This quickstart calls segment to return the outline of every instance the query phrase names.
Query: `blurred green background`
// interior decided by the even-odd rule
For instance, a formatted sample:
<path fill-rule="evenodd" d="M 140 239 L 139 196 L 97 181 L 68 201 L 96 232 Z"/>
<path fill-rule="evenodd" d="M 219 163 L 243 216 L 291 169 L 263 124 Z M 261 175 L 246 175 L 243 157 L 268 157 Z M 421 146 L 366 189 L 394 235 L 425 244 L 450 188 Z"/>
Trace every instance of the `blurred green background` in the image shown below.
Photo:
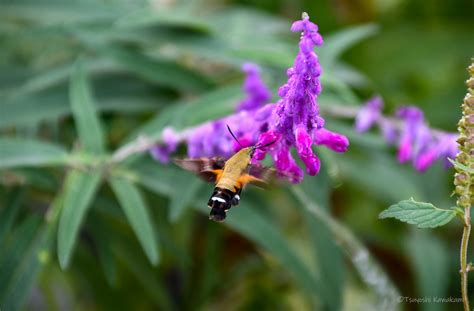
<path fill-rule="evenodd" d="M 419 230 L 392 220 L 378 220 L 378 213 L 393 203 L 412 197 L 444 207 L 452 206 L 452 169 L 446 170 L 439 163 L 422 174 L 396 162 L 394 149 L 387 146 L 376 132 L 360 135 L 353 132 L 351 123 L 326 116 L 323 109 L 332 105 L 360 105 L 367 97 L 380 93 L 386 101 L 385 111 L 390 114 L 398 104 L 414 104 L 422 107 L 431 125 L 454 133 L 465 91 L 466 69 L 473 55 L 474 3 L 468 0 L 444 1 L 372 0 L 294 1 L 272 0 L 248 1 L 141 1 L 109 0 L 100 1 L 0 0 L 0 278 L 0 310 L 115 310 L 119 309 L 204 310 L 460 310 L 460 303 L 400 303 L 397 297 L 460 297 L 458 265 L 461 225 L 457 220 L 438 230 Z M 319 27 L 326 43 L 317 50 L 323 67 L 323 92 L 319 100 L 328 128 L 338 131 L 351 138 L 350 151 L 344 155 L 318 150 L 323 162 L 322 172 L 297 186 L 281 185 L 269 190 L 246 189 L 240 206 L 232 210 L 224 224 L 207 221 L 207 202 L 212 186 L 199 183 L 187 173 L 155 162 L 145 153 L 120 161 L 114 161 L 113 152 L 140 136 L 158 137 L 166 124 L 181 129 L 231 113 L 242 96 L 240 64 L 248 60 L 262 65 L 263 78 L 273 91 L 286 80 L 285 69 L 291 66 L 298 49 L 298 34 L 289 33 L 291 22 L 298 19 L 305 10 Z"/>

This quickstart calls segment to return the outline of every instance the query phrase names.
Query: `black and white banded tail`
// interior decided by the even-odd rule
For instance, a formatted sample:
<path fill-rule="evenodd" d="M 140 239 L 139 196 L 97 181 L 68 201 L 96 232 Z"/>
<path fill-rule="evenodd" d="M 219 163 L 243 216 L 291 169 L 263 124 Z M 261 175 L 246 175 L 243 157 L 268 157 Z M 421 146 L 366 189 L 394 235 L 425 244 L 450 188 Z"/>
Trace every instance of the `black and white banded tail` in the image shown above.
<path fill-rule="evenodd" d="M 239 204 L 240 198 L 241 188 L 235 193 L 227 189 L 216 187 L 208 202 L 208 207 L 211 208 L 209 219 L 216 221 L 223 221 L 226 217 L 226 213 L 231 207 Z"/>

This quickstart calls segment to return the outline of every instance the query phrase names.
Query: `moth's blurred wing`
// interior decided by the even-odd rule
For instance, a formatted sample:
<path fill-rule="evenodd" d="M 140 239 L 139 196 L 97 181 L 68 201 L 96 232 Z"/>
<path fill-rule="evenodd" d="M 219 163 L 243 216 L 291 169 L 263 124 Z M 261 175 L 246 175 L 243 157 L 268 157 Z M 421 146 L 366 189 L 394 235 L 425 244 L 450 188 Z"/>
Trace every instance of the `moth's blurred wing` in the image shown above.
<path fill-rule="evenodd" d="M 184 169 L 196 174 L 204 180 L 208 182 L 216 182 L 220 177 L 223 168 L 225 164 L 225 159 L 221 157 L 214 157 L 212 158 L 208 158 L 186 159 L 173 159 L 174 163 Z"/>
<path fill-rule="evenodd" d="M 275 169 L 259 165 L 249 165 L 248 173 L 241 176 L 239 181 L 243 184 L 251 184 L 261 188 L 266 188 L 270 182 L 274 180 L 277 176 L 277 172 Z"/>

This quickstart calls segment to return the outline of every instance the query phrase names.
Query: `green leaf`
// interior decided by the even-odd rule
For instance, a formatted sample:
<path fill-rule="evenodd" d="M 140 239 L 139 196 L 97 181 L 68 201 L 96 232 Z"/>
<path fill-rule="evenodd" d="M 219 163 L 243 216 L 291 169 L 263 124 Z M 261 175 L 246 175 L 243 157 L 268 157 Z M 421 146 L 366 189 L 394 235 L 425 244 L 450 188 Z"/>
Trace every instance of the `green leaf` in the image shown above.
<path fill-rule="evenodd" d="M 127 180 L 120 178 L 114 178 L 109 180 L 111 186 L 118 200 L 124 211 L 126 216 L 137 236 L 143 248 L 151 263 L 155 265 L 159 262 L 159 255 L 155 233 L 152 222 L 145 203 L 137 187 Z"/>
<path fill-rule="evenodd" d="M 21 271 L 37 261 L 35 250 L 41 230 L 39 229 L 40 221 L 39 217 L 30 216 L 17 226 L 10 235 L 11 240 L 8 245 L 2 245 L 0 252 L 0 308 L 7 310 L 18 310 L 27 298 L 25 292 L 29 293 L 29 288 L 31 288 L 30 282 L 22 283 L 31 276 L 24 273 L 27 271 Z M 19 286 L 26 285 L 27 288 Z"/>
<path fill-rule="evenodd" d="M 29 166 L 44 166 L 59 165 L 67 163 L 68 157 L 67 151 L 60 146 L 36 140 L 16 138 L 0 138 L 0 168 L 4 168 L 22 166 L 22 167 Z"/>
<path fill-rule="evenodd" d="M 5 250 L 0 250 L 0 308 L 7 310 L 20 310 L 25 303 L 31 292 L 42 269 L 49 262 L 51 255 L 51 250 L 62 198 L 59 194 L 49 208 L 46 220 L 38 230 L 39 219 L 35 217 L 29 218 L 25 221 L 25 225 L 14 231 L 14 238 L 9 249 L 2 253 Z"/>
<path fill-rule="evenodd" d="M 370 36 L 375 34 L 377 31 L 377 26 L 373 24 L 367 24 L 342 30 L 325 38 L 325 42 L 322 48 L 317 51 L 320 57 L 323 68 L 333 67 L 337 59 L 347 50 L 352 46 L 357 43 Z"/>
<path fill-rule="evenodd" d="M 474 168 L 467 167 L 467 166 L 459 162 L 449 158 L 447 159 L 456 167 L 464 171 L 465 171 L 470 174 L 474 174 Z"/>
<path fill-rule="evenodd" d="M 435 228 L 444 225 L 453 219 L 457 213 L 455 209 L 442 209 L 435 207 L 432 203 L 417 202 L 412 199 L 401 201 L 391 206 L 387 209 L 380 213 L 379 218 L 383 219 L 391 217 L 398 219 L 401 221 L 416 225 L 420 228 Z"/>
<path fill-rule="evenodd" d="M 197 193 L 201 190 L 204 183 L 199 179 L 189 175 L 187 176 L 182 176 L 185 178 L 179 178 L 173 181 L 177 183 L 175 185 L 180 185 L 181 191 L 176 191 L 171 195 L 169 209 L 169 218 L 171 222 L 176 222 L 185 211 L 186 208 L 189 207 L 195 198 Z"/>
<path fill-rule="evenodd" d="M 117 20 L 114 26 L 120 29 L 132 29 L 156 26 L 170 26 L 189 29 L 192 30 L 206 33 L 210 31 L 209 25 L 206 24 L 206 20 L 199 19 L 199 17 L 191 18 L 187 13 L 180 10 L 168 10 L 164 9 L 158 10 L 151 10 L 148 8 L 137 10 Z"/>
<path fill-rule="evenodd" d="M 131 272 L 141 284 L 144 290 L 160 310 L 176 310 L 175 304 L 173 302 L 165 284 L 164 283 L 166 279 L 165 277 L 157 274 L 156 270 L 153 270 L 143 256 L 140 256 L 139 250 L 132 244 L 127 242 L 126 238 L 122 236 L 119 236 L 120 240 L 116 244 L 117 246 L 114 250 L 114 257 L 118 259 L 118 261 L 123 262 L 124 266 L 130 270 Z"/>
<path fill-rule="evenodd" d="M 96 108 L 94 103 L 93 98 L 81 61 L 79 59 L 76 63 L 72 74 L 70 86 L 70 102 L 80 141 L 82 143 L 85 150 L 96 153 L 101 153 L 105 150 L 104 143 L 104 135 L 100 120 L 96 112 Z"/>
<path fill-rule="evenodd" d="M 66 177 L 64 192 L 64 205 L 61 212 L 58 231 L 58 257 L 62 270 L 68 267 L 78 235 L 81 224 L 93 200 L 98 189 L 102 173 L 97 171 L 89 172 L 74 170 Z"/>
<path fill-rule="evenodd" d="M 397 201 L 405 197 L 413 196 L 420 197 L 421 193 L 420 185 L 414 182 L 416 175 L 412 168 L 408 168 L 402 167 L 394 161 L 392 157 L 380 151 L 372 150 L 370 154 L 357 152 L 350 148 L 350 151 L 342 157 L 335 157 L 340 169 L 340 174 L 349 182 L 353 183 L 356 187 L 360 187 L 364 192 L 377 197 L 383 200 L 388 200 Z M 363 174 L 360 172 L 377 172 L 377 174 Z M 357 143 L 365 143 L 364 141 L 356 140 Z M 376 147 L 374 142 L 373 147 Z"/>
<path fill-rule="evenodd" d="M 55 89 L 29 95 L 10 98 L 2 98 L 0 104 L 0 109 L 2 112 L 0 115 L 0 128 L 7 128 L 11 126 L 31 126 L 43 121 L 50 122 L 57 122 L 60 118 L 71 114 L 71 107 L 68 102 L 68 92 L 67 88 L 62 86 L 58 89 Z M 133 85 L 130 80 L 122 78 L 121 81 L 113 80 L 109 83 L 94 80 L 98 91 L 96 95 L 97 99 L 97 111 L 104 112 L 117 112 L 129 115 L 146 111 L 154 112 L 170 102 L 172 97 L 165 93 L 155 94 L 156 87 L 152 90 L 148 85 L 136 79 Z M 117 93 L 118 88 L 121 92 Z"/>
<path fill-rule="evenodd" d="M 208 89 L 212 84 L 208 78 L 173 61 L 160 57 L 156 57 L 152 58 L 148 56 L 138 53 L 130 52 L 124 49 L 112 48 L 99 50 L 104 56 L 108 56 L 126 70 L 133 72 L 147 80 L 166 86 L 182 90 L 197 91 L 202 91 Z"/>
<path fill-rule="evenodd" d="M 8 195 L 6 200 L 7 202 L 5 207 L 0 213 L 0 246 L 1 248 L 4 241 L 7 234 L 8 234 L 14 223 L 20 210 L 22 200 L 24 196 L 25 192 L 25 188 L 16 188 Z"/>
<path fill-rule="evenodd" d="M 116 261 L 113 255 L 113 247 L 112 238 L 108 237 L 113 234 L 109 228 L 104 225 L 104 219 L 99 218 L 97 214 L 92 214 L 86 230 L 90 230 L 93 237 L 95 248 L 100 265 L 108 284 L 111 288 L 115 288 L 117 286 L 118 276 L 118 270 Z"/>

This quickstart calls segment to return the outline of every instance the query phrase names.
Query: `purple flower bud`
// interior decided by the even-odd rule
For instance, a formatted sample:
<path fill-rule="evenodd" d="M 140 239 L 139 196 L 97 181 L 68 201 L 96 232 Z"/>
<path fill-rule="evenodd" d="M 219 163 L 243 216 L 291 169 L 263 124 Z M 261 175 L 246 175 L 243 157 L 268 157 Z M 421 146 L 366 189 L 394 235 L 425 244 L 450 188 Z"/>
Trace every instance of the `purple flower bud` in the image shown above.
<path fill-rule="evenodd" d="M 425 171 L 428 167 L 432 165 L 434 161 L 438 158 L 439 153 L 439 149 L 435 146 L 434 146 L 430 148 L 429 148 L 425 151 L 419 154 L 419 156 L 415 159 L 414 164 L 415 169 L 421 172 Z"/>
<path fill-rule="evenodd" d="M 347 152 L 349 145 L 349 140 L 343 135 L 336 133 L 330 131 L 324 128 L 314 130 L 314 142 L 318 145 L 324 145 L 332 150 L 336 152 Z"/>
<path fill-rule="evenodd" d="M 246 63 L 241 67 L 246 74 L 246 78 L 243 87 L 244 92 L 247 94 L 247 98 L 240 103 L 237 108 L 237 111 L 248 110 L 254 110 L 259 108 L 270 100 L 271 96 L 270 92 L 261 79 L 260 74 L 260 70 L 258 66 L 254 64 L 250 63 Z"/>
<path fill-rule="evenodd" d="M 381 97 L 377 96 L 368 100 L 367 102 L 359 112 L 356 117 L 355 122 L 355 128 L 357 132 L 361 133 L 367 131 L 372 125 L 378 121 L 381 115 L 381 111 L 383 107 L 383 102 Z"/>
<path fill-rule="evenodd" d="M 301 159 L 305 163 L 307 170 L 308 175 L 316 175 L 319 171 L 320 167 L 320 163 L 319 159 L 313 152 L 311 147 L 313 143 L 311 138 L 309 134 L 308 134 L 303 126 L 299 126 L 295 131 L 296 141 L 296 146 L 297 152 Z"/>
<path fill-rule="evenodd" d="M 400 143 L 399 146 L 397 159 L 398 158 L 399 163 L 403 163 L 407 161 L 411 158 L 412 150 L 412 143 L 411 138 L 407 135 L 402 138 Z"/>

